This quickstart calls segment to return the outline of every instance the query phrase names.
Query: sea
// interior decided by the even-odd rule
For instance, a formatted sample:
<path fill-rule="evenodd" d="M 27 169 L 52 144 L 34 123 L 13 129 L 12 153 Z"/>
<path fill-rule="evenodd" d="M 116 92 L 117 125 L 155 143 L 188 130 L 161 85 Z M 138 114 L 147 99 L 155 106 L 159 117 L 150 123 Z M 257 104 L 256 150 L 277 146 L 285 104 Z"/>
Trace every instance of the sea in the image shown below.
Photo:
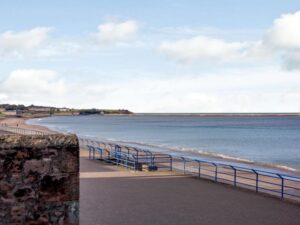
<path fill-rule="evenodd" d="M 212 158 L 219 161 L 229 160 L 240 163 L 263 165 L 281 168 L 292 171 L 300 171 L 300 116 L 212 116 L 158 115 L 141 115 L 135 116 L 129 115 L 115 116 L 88 115 L 90 116 L 56 116 L 43 118 L 31 119 L 26 123 L 46 126 L 54 130 L 75 133 L 80 136 L 101 140 L 112 141 L 135 146 L 146 149 L 153 150 L 175 154 L 181 156 L 193 157 L 203 159 Z"/>

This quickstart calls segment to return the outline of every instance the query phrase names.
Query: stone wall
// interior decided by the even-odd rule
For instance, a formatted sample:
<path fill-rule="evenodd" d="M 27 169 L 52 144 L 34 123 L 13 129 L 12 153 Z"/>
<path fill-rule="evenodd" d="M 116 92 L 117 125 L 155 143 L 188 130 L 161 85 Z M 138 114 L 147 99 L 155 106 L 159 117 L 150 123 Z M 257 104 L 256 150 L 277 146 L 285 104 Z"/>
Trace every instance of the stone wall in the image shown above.
<path fill-rule="evenodd" d="M 69 225 L 78 224 L 79 220 L 79 146 L 77 137 L 74 135 L 58 135 L 36 136 L 4 135 L 0 135 L 0 225 L 9 225 L 24 224 L 28 225 L 67 224 Z"/>

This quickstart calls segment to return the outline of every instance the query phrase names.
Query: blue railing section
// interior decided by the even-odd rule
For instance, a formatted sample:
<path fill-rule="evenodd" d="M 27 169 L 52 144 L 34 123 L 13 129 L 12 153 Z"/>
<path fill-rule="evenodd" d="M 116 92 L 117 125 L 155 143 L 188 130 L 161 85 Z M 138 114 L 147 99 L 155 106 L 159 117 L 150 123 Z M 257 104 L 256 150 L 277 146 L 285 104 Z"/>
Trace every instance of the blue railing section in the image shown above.
<path fill-rule="evenodd" d="M 6 126 L 1 124 L 0 126 L 0 130 L 3 131 L 5 131 L 11 133 L 23 135 L 41 135 L 56 134 L 56 132 L 50 131 L 44 131 L 29 129 L 17 127 L 11 126 Z"/>
<path fill-rule="evenodd" d="M 212 180 L 216 182 L 226 183 L 237 187 L 241 187 L 253 190 L 256 192 L 262 192 L 277 196 L 283 199 L 292 199 L 300 202 L 300 177 L 282 173 L 275 172 L 243 166 L 235 165 L 228 163 L 223 163 L 205 160 L 195 159 L 188 157 L 180 157 L 176 155 L 161 153 L 142 149 L 129 146 L 125 146 L 114 143 L 102 142 L 89 139 L 80 138 L 81 146 L 89 150 L 89 159 L 99 159 L 134 170 L 141 170 L 145 169 L 150 170 L 161 170 L 163 169 L 176 171 L 184 174 Z"/>

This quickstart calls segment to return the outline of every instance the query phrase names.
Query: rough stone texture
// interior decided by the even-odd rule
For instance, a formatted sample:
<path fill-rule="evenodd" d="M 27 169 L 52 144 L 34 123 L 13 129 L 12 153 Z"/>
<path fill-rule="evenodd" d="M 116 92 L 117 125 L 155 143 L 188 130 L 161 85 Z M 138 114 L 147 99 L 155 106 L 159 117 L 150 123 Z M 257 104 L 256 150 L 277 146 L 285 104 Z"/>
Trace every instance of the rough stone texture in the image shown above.
<path fill-rule="evenodd" d="M 73 135 L 22 136 L 20 135 L 0 135 L 0 225 L 14 225 L 18 224 L 31 225 L 61 224 L 74 225 L 79 223 L 79 158 L 79 146 L 77 137 Z"/>

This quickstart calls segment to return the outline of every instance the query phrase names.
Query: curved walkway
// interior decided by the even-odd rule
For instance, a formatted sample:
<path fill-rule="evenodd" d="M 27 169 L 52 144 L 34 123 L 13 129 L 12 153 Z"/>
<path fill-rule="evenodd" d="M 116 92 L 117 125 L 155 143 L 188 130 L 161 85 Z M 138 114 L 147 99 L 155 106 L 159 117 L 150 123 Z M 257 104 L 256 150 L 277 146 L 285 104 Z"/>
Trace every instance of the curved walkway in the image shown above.
<path fill-rule="evenodd" d="M 199 224 L 204 225 L 300 225 L 300 206 L 267 196 L 260 195 L 253 192 L 240 189 L 236 189 L 230 186 L 168 172 L 134 172 L 99 161 L 92 161 L 86 158 L 83 153 L 80 160 L 80 169 L 81 173 L 80 184 L 80 224 L 87 225 L 195 225 Z"/>

